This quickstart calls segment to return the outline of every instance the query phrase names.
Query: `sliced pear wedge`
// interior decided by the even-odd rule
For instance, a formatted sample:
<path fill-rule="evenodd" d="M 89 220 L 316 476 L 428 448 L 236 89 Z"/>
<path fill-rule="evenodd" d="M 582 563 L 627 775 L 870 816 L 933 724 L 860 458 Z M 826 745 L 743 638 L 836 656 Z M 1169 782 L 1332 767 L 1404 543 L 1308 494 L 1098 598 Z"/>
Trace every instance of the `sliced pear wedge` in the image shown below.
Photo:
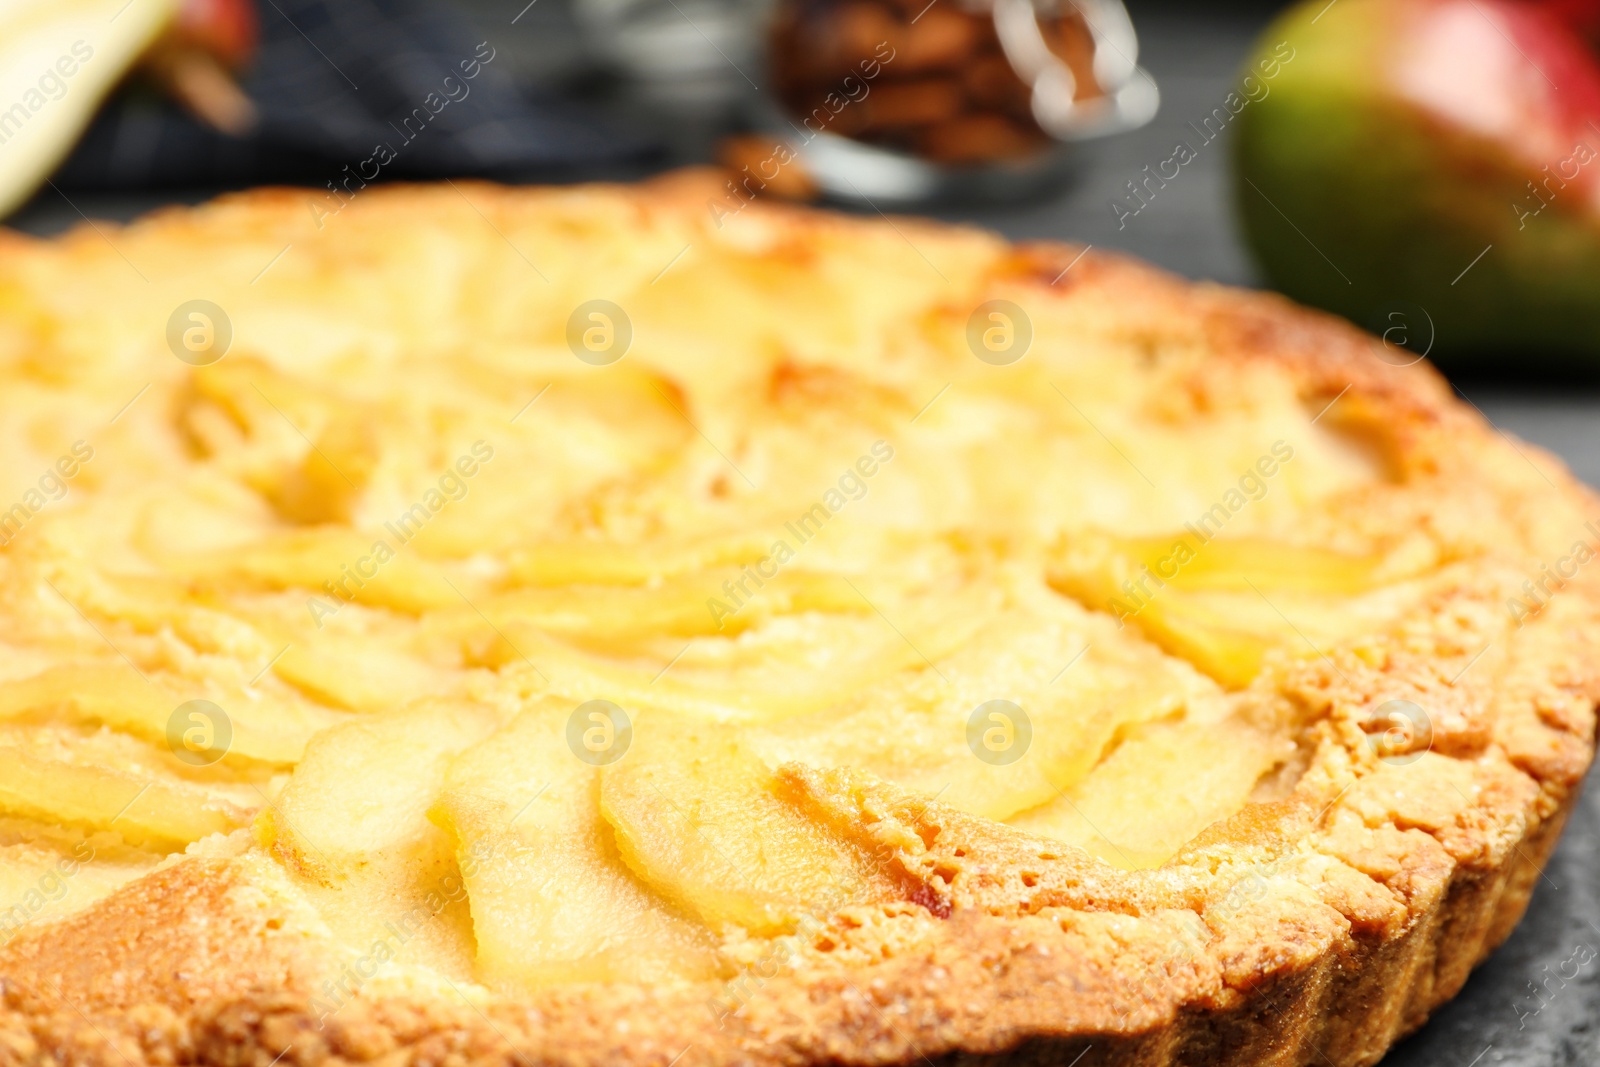
<path fill-rule="evenodd" d="M 34 713 L 59 716 L 73 722 L 102 724 L 158 744 L 168 744 L 171 720 L 181 705 L 198 695 L 162 677 L 142 677 L 131 665 L 118 663 L 56 666 L 28 678 L 0 682 L 0 721 Z M 290 765 L 301 757 L 311 736 L 340 720 L 333 714 L 282 699 L 264 701 L 239 694 L 237 699 L 216 698 L 229 718 L 231 733 L 227 753 L 270 764 Z"/>
<path fill-rule="evenodd" d="M 440 836 L 425 815 L 435 801 L 451 756 L 487 736 L 499 724 L 493 713 L 469 704 L 430 700 L 388 715 L 355 720 L 316 736 L 276 801 L 262 812 L 256 829 L 265 844 L 296 870 L 322 884 L 337 884 L 367 868 L 387 865 L 389 860 L 429 852 Z"/>
<path fill-rule="evenodd" d="M 1158 867 L 1209 825 L 1240 810 L 1264 774 L 1293 754 L 1293 744 L 1238 723 L 1182 721 L 1147 723 L 1135 728 L 1089 775 L 1052 801 L 1007 820 L 1019 829 L 1083 848 L 1108 863 L 1127 870 Z"/>
<path fill-rule="evenodd" d="M 477 598 L 469 605 L 430 618 L 430 629 L 461 635 L 482 631 L 485 618 L 501 629 L 535 627 L 580 642 L 615 648 L 621 643 L 662 636 L 735 636 L 771 618 L 811 611 L 864 615 L 872 610 L 848 581 L 839 575 L 799 570 L 783 572 L 755 588 L 738 570 L 714 569 L 675 576 L 647 585 L 592 584 L 523 588 Z M 727 590 L 744 580 L 741 599 L 750 599 L 737 611 Z M 721 602 L 722 611 L 708 606 L 711 601 Z"/>
<path fill-rule="evenodd" d="M 442 695 L 451 682 L 445 674 L 404 650 L 326 632 L 307 640 L 291 642 L 273 664 L 273 673 L 312 699 L 335 707 L 362 712 L 380 712 L 398 709 L 422 697 Z"/>
<path fill-rule="evenodd" d="M 553 542 L 519 550 L 511 556 L 511 578 L 519 584 L 538 586 L 564 586 L 574 584 L 638 586 L 695 572 L 726 566 L 738 567 L 761 560 L 770 553 L 775 536 L 737 531 L 725 535 L 650 545 L 646 551 L 639 546 L 597 541 Z"/>
<path fill-rule="evenodd" d="M 60 593 L 86 615 L 122 623 L 141 634 L 153 634 L 169 628 L 197 650 L 249 660 L 272 655 L 265 638 L 245 619 L 188 582 L 164 576 L 121 574 L 94 570 L 87 567 L 57 568 L 52 580 Z"/>
<path fill-rule="evenodd" d="M 666 899 L 715 928 L 739 927 L 764 937 L 788 933 L 806 915 L 826 915 L 846 905 L 906 898 L 901 885 L 857 848 L 832 835 L 777 793 L 775 775 L 727 732 L 710 725 L 688 728 L 647 720 L 637 728 L 634 746 L 623 760 L 603 770 L 601 812 L 615 831 L 617 848 L 630 868 Z"/>
<path fill-rule="evenodd" d="M 1280 649 L 1292 657 L 1324 655 L 1329 647 L 1391 621 L 1411 598 L 1418 576 L 1438 564 L 1438 550 L 1424 538 L 1405 539 L 1384 552 L 1356 555 L 1314 546 L 1298 546 L 1258 537 L 1203 537 L 1191 530 L 1165 537 L 1122 538 L 1100 533 L 1077 534 L 1058 549 L 1048 571 L 1051 584 L 1092 608 L 1134 624 L 1166 650 L 1189 661 L 1226 686 L 1242 689 L 1260 673 L 1269 654 Z"/>
<path fill-rule="evenodd" d="M 278 798 L 259 813 L 255 828 L 257 839 L 290 870 L 335 934 L 347 943 L 389 959 L 426 964 L 463 977 L 470 972 L 472 949 L 465 887 L 455 859 L 454 842 L 426 816 L 437 800 L 452 756 L 492 733 L 499 719 L 483 708 L 459 702 L 425 701 L 398 712 L 356 720 L 317 736 Z"/>
<path fill-rule="evenodd" d="M 1046 802 L 1089 772 L 1120 728 L 1219 703 L 1223 694 L 1211 680 L 1153 645 L 1116 633 L 1115 623 L 1036 586 L 1017 590 L 1018 599 L 982 627 L 956 651 L 917 672 L 887 680 L 824 712 L 767 726 L 753 733 L 750 742 L 769 763 L 797 762 L 820 768 L 857 768 L 906 787 L 938 796 L 944 804 L 997 820 Z"/>
<path fill-rule="evenodd" d="M 174 781 L 147 779 L 100 767 L 40 759 L 11 748 L 0 749 L 0 764 L 7 768 L 0 778 L 0 812 L 97 830 L 119 832 L 129 843 L 173 851 L 211 834 L 230 832 L 249 823 L 249 813 L 227 802 Z"/>
<path fill-rule="evenodd" d="M 709 930 L 685 918 L 645 887 L 623 863 L 599 809 L 600 768 L 579 759 L 567 746 L 565 731 L 571 707 L 565 702 L 547 701 L 519 716 L 509 727 L 459 755 L 451 764 L 433 818 L 454 837 L 456 853 L 470 897 L 480 979 L 494 986 L 523 989 L 564 982 L 643 981 L 710 977 L 717 971 Z"/>
<path fill-rule="evenodd" d="M 302 589 L 326 601 L 333 608 L 345 600 L 413 615 L 462 603 L 462 596 L 442 566 L 405 550 L 405 542 L 388 531 L 365 533 L 345 527 L 325 526 L 278 532 L 257 542 L 213 553 L 197 553 L 163 561 L 172 568 L 193 579 L 202 579 L 225 588 L 278 590 Z"/>
<path fill-rule="evenodd" d="M 695 718 L 734 722 L 766 722 L 823 710 L 898 672 L 919 668 L 959 647 L 993 612 L 999 597 L 981 585 L 969 583 L 898 600 L 858 594 L 839 611 L 810 611 L 775 617 L 734 636 L 717 634 L 635 650 L 633 656 L 588 649 L 575 639 L 559 637 L 528 620 L 514 617 L 492 626 L 480 619 L 460 636 L 467 659 L 495 669 L 520 663 L 537 667 L 542 686 L 580 702 L 599 695 L 627 706 L 649 706 Z M 892 624 L 871 609 L 878 603 L 897 620 Z"/>
<path fill-rule="evenodd" d="M 1218 589 L 1249 590 L 1252 585 L 1263 589 L 1353 594 L 1377 585 L 1388 568 L 1384 554 L 1355 555 L 1314 546 L 1297 546 L 1262 537 L 1208 538 L 1187 531 L 1175 536 L 1119 540 L 1113 550 L 1161 576 L 1169 575 L 1171 583 L 1183 589 Z"/>

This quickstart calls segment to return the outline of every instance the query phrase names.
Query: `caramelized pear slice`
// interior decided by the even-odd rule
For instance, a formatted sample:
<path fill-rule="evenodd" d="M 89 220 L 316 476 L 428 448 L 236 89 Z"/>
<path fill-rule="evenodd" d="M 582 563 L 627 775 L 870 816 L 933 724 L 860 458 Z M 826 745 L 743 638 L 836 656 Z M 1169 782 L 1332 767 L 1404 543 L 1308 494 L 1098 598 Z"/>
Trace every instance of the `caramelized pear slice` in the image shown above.
<path fill-rule="evenodd" d="M 580 641 L 591 641 L 613 647 L 619 642 L 667 635 L 681 637 L 717 635 L 732 637 L 769 618 L 809 611 L 864 615 L 872 610 L 846 579 L 837 575 L 796 570 L 783 572 L 754 590 L 746 578 L 743 594 L 751 598 L 741 610 L 733 611 L 727 590 L 744 577 L 736 570 L 712 570 L 676 576 L 648 585 L 579 584 L 570 586 L 525 588 L 477 599 L 432 622 L 433 627 L 460 634 L 483 629 L 485 618 L 501 629 L 535 627 Z M 722 603 L 721 612 L 707 605 L 713 599 Z"/>
<path fill-rule="evenodd" d="M 366 533 L 344 527 L 324 526 L 275 533 L 256 542 L 222 551 L 171 557 L 164 562 L 182 574 L 222 585 L 273 590 L 306 589 L 332 607 L 350 601 L 414 615 L 442 607 L 459 605 L 463 599 L 444 568 L 405 549 L 406 538 L 389 531 Z"/>
<path fill-rule="evenodd" d="M 1228 687 L 1245 687 L 1259 674 L 1269 653 L 1280 648 L 1292 656 L 1321 655 L 1328 647 L 1389 621 L 1406 594 L 1385 598 L 1383 592 L 1437 563 L 1437 553 L 1426 540 L 1406 540 L 1387 553 L 1353 555 L 1312 546 L 1294 546 L 1258 537 L 1206 538 L 1187 531 L 1168 537 L 1130 539 L 1095 533 L 1079 534 L 1058 550 L 1049 572 L 1050 584 L 1124 623 L 1131 622 L 1168 651 L 1187 660 Z"/>
<path fill-rule="evenodd" d="M 1388 554 L 1355 555 L 1313 546 L 1296 546 L 1261 537 L 1203 538 L 1190 530 L 1167 536 L 1127 538 L 1096 532 L 1076 533 L 1057 550 L 1048 574 L 1053 585 L 1080 598 L 1091 607 L 1120 617 L 1141 612 L 1145 603 L 1174 591 L 1218 590 L 1304 593 L 1355 596 L 1387 581 L 1407 577 L 1432 561 L 1418 558 L 1418 544 L 1407 543 Z"/>
<path fill-rule="evenodd" d="M 1169 580 L 1178 588 L 1248 590 L 1253 586 L 1270 592 L 1276 589 L 1354 595 L 1379 583 L 1386 570 L 1387 558 L 1381 554 L 1350 554 L 1314 546 L 1297 546 L 1262 537 L 1204 538 L 1190 531 L 1170 537 L 1129 539 L 1116 544 L 1117 551 L 1160 576 L 1172 575 Z"/>
<path fill-rule="evenodd" d="M 993 612 L 996 599 L 991 590 L 972 584 L 889 605 L 898 621 L 893 625 L 869 611 L 813 612 L 770 620 L 733 638 L 716 634 L 661 651 L 649 659 L 602 654 L 556 638 L 545 629 L 514 618 L 495 628 L 479 620 L 476 638 L 466 641 L 468 657 L 496 668 L 522 662 L 536 666 L 550 690 L 577 697 L 600 693 L 627 706 L 651 706 L 695 718 L 735 722 L 766 722 L 825 709 L 898 672 L 915 669 L 960 647 Z"/>
<path fill-rule="evenodd" d="M 353 721 L 316 736 L 276 801 L 261 813 L 256 830 L 264 843 L 293 869 L 324 885 L 338 884 L 365 869 L 416 855 L 431 854 L 442 836 L 425 815 L 436 800 L 451 756 L 487 736 L 498 723 L 490 712 L 469 704 L 426 701 L 392 714 Z"/>
<path fill-rule="evenodd" d="M 575 584 L 641 586 L 663 579 L 725 566 L 737 567 L 760 560 L 771 552 L 774 537 L 759 533 L 731 532 L 722 536 L 641 546 L 595 541 L 552 542 L 523 549 L 512 555 L 510 577 L 519 584 L 538 586 L 559 586 Z"/>
<path fill-rule="evenodd" d="M 99 723 L 162 745 L 168 743 L 169 724 L 176 710 L 194 695 L 184 696 L 140 675 L 129 665 L 120 663 L 55 666 L 28 678 L 0 682 L 0 720 L 31 714 L 55 715 L 74 722 Z M 333 713 L 297 705 L 281 698 L 266 704 L 258 700 L 224 700 L 220 696 L 232 730 L 227 752 L 263 762 L 284 765 L 298 761 L 312 735 L 336 721 Z"/>
<path fill-rule="evenodd" d="M 266 640 L 245 620 L 192 583 L 157 575 L 133 575 L 74 568 L 60 568 L 52 580 L 60 593 L 86 615 L 118 621 L 140 633 L 155 634 L 169 628 L 198 651 L 248 660 L 271 655 L 273 650 L 266 647 Z"/>
<path fill-rule="evenodd" d="M 1269 597 L 1265 592 L 1170 591 L 1152 600 L 1138 616 L 1139 624 L 1156 643 L 1191 662 L 1226 686 L 1242 689 L 1256 678 L 1269 654 L 1278 651 L 1290 659 L 1311 659 L 1328 656 L 1333 649 L 1353 639 L 1388 628 L 1419 593 L 1419 583 L 1406 582 L 1348 598 L 1280 590 Z"/>
<path fill-rule="evenodd" d="M 1261 777 L 1292 754 L 1293 745 L 1238 722 L 1177 721 L 1147 723 L 1135 729 L 1091 774 L 1050 802 L 1007 820 L 1018 829 L 1078 846 L 1114 866 L 1132 870 L 1160 866 L 1207 826 L 1240 810 Z"/>
<path fill-rule="evenodd" d="M 1193 604 L 1175 591 L 1158 602 L 1149 604 L 1138 616 L 1138 624 L 1145 634 L 1168 652 L 1187 661 L 1223 685 L 1232 688 L 1245 688 L 1258 676 L 1267 655 L 1273 648 L 1298 646 L 1312 653 L 1316 648 L 1305 648 L 1304 642 L 1310 638 L 1298 638 L 1290 622 L 1275 625 L 1269 621 L 1258 627 L 1240 626 L 1237 614 L 1208 612 L 1204 604 Z M 1240 607 L 1254 607 L 1258 605 L 1234 605 Z"/>
<path fill-rule="evenodd" d="M 615 831 L 617 848 L 630 868 L 666 899 L 717 929 L 736 926 L 765 937 L 789 932 L 804 915 L 826 915 L 843 906 L 905 898 L 900 885 L 859 850 L 832 835 L 777 792 L 775 775 L 726 732 L 708 725 L 685 729 L 646 720 L 638 729 L 633 750 L 602 773 L 601 811 Z"/>
<path fill-rule="evenodd" d="M 0 778 L 0 811 L 44 821 L 118 832 L 130 843 L 161 849 L 176 849 L 211 834 L 230 832 L 248 823 L 248 814 L 232 804 L 176 782 L 145 779 L 99 767 L 39 759 L 12 748 L 0 749 L 0 764 L 7 768 Z"/>
<path fill-rule="evenodd" d="M 821 768 L 847 767 L 864 770 L 973 814 L 999 820 L 1045 802 L 1089 772 L 1120 728 L 1219 703 L 1223 695 L 1210 679 L 1151 644 L 1116 633 L 1112 621 L 1036 587 L 987 624 L 955 652 L 910 677 L 893 678 L 819 714 L 774 724 L 752 735 L 752 743 L 772 765 L 794 761 Z"/>
<path fill-rule="evenodd" d="M 447 688 L 448 678 L 418 658 L 399 649 L 326 632 L 308 640 L 291 642 L 273 664 L 273 673 L 309 697 L 331 706 L 362 712 L 378 712 L 400 708 L 423 696 L 438 695 Z"/>
<path fill-rule="evenodd" d="M 599 809 L 600 771 L 568 750 L 565 731 L 570 705 L 549 701 L 520 715 L 510 726 L 459 755 L 451 764 L 433 818 L 451 833 L 470 899 L 480 979 L 492 985 L 524 989 L 553 983 L 698 979 L 715 975 L 715 959 L 708 930 L 680 916 L 637 880 L 622 861 Z"/>
<path fill-rule="evenodd" d="M 486 737 L 499 723 L 491 712 L 462 702 L 424 701 L 399 712 L 355 720 L 316 737 L 277 800 L 261 811 L 256 824 L 257 839 L 290 871 L 337 937 L 374 955 L 383 944 L 382 958 L 422 964 L 465 977 L 471 969 L 471 932 L 465 890 L 450 837 L 428 819 L 453 755 Z"/>

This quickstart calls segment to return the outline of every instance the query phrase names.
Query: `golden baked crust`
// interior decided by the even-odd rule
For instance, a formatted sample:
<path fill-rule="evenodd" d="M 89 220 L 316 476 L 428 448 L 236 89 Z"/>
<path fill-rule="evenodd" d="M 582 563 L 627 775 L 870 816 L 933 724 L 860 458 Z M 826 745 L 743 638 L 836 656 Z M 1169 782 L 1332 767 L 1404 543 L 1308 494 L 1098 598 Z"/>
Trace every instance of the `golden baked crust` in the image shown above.
<path fill-rule="evenodd" d="M 450 977 L 448 966 L 367 976 L 363 956 L 338 939 L 270 840 L 244 832 L 205 838 L 80 912 L 29 927 L 0 947 L 0 1063 L 340 1063 L 896 1064 L 993 1057 L 1012 1063 L 1147 1064 L 1370 1063 L 1450 996 L 1519 919 L 1593 755 L 1600 579 L 1570 562 L 1596 504 L 1553 458 L 1494 433 L 1425 366 L 1392 366 L 1374 338 L 1273 297 L 1180 282 L 1134 262 L 1062 245 L 1007 246 L 987 235 L 905 220 L 862 220 L 753 204 L 719 226 L 707 177 L 687 173 L 641 186 L 522 191 L 480 186 L 367 189 L 321 226 L 300 192 L 270 189 L 43 243 L 9 235 L 0 242 L 0 361 L 13 381 L 112 409 L 149 380 L 139 429 L 178 424 L 193 372 L 170 360 L 159 327 L 205 274 L 251 349 L 224 358 L 313 377 L 411 368 L 393 349 L 405 335 L 434 358 L 523 342 L 518 313 L 556 326 L 607 277 L 640 324 L 677 308 L 687 320 L 724 310 L 745 363 L 676 364 L 640 349 L 666 400 L 709 441 L 729 442 L 716 410 L 759 382 L 767 415 L 790 404 L 825 435 L 830 412 L 894 410 L 905 427 L 968 393 L 961 419 L 983 417 L 983 366 L 961 344 L 912 344 L 945 328 L 961 339 L 969 310 L 996 298 L 1027 308 L 1038 334 L 1023 362 L 1084 421 L 1136 404 L 1147 429 L 1168 422 L 1211 449 L 1203 428 L 1293 417 L 1315 478 L 1240 515 L 1240 527 L 1350 550 L 1419 530 L 1434 551 L 1429 579 L 1404 611 L 1355 639 L 1312 643 L 1313 655 L 1280 655 L 1226 699 L 1241 719 L 1287 733 L 1297 751 L 1247 805 L 1148 869 L 1129 870 L 858 771 L 783 763 L 774 788 L 784 802 L 869 855 L 903 898 L 828 908 L 793 936 L 724 947 L 720 976 L 706 982 L 560 984 L 508 994 Z M 11 599 L 59 545 L 43 510 L 0 554 Z M 1429 741 L 1397 753 L 1375 742 L 1378 709 L 1397 699 L 1426 710 Z M 1087 399 L 1077 388 L 1106 371 L 1142 387 Z M 284 515 L 314 504 L 279 482 L 261 490 Z M 965 501 L 974 512 L 1024 498 L 1001 485 Z M 748 327 L 790 305 L 790 339 Z M 1040 543 L 1073 527 L 1041 509 Z M 677 269 L 687 281 L 668 298 L 648 293 Z M 991 533 L 1005 523 L 976 513 L 964 525 Z M 506 397 L 505 419 L 537 391 Z M 340 349 L 317 333 L 348 327 Z M 307 321 L 262 319 L 302 307 Z M 923 434 L 957 434 L 956 416 Z M 521 390 L 509 361 L 494 369 Z"/>

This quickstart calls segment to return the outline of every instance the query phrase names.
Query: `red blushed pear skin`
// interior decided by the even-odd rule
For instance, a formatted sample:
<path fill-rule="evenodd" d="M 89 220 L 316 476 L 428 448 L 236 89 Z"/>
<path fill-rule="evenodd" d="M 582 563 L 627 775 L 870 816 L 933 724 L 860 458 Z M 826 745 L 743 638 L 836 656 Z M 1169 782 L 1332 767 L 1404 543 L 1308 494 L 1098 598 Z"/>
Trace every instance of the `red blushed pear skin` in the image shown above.
<path fill-rule="evenodd" d="M 259 42 L 259 22 L 254 0 L 184 0 L 174 27 L 177 34 L 185 43 L 203 48 L 230 67 L 240 67 L 252 58 Z"/>
<path fill-rule="evenodd" d="M 1557 367 L 1600 363 L 1600 59 L 1570 25 L 1540 5 L 1496 0 L 1345 0 L 1331 8 L 1317 2 L 1295 7 L 1267 30 L 1257 49 L 1264 54 L 1285 40 L 1298 51 L 1269 96 L 1240 116 L 1235 147 L 1239 205 L 1247 236 L 1270 281 L 1293 297 L 1331 309 L 1406 345 L 1390 359 L 1409 359 L 1427 352 L 1440 360 L 1484 364 L 1507 354 Z"/>
<path fill-rule="evenodd" d="M 1544 176 L 1553 194 L 1565 180 L 1594 207 L 1593 190 L 1600 185 L 1600 168 L 1558 168 L 1554 162 L 1572 154 L 1575 145 L 1597 135 L 1588 125 L 1600 116 L 1600 60 L 1538 7 L 1511 2 L 1482 6 L 1472 0 L 1432 1 L 1402 6 L 1387 67 L 1388 78 L 1399 97 L 1459 136 L 1479 137 L 1497 144 L 1511 160 L 1538 173 L 1561 170 L 1561 176 Z"/>
<path fill-rule="evenodd" d="M 1530 0 L 1530 5 L 1568 26 L 1586 38 L 1591 45 L 1600 47 L 1600 0 Z"/>

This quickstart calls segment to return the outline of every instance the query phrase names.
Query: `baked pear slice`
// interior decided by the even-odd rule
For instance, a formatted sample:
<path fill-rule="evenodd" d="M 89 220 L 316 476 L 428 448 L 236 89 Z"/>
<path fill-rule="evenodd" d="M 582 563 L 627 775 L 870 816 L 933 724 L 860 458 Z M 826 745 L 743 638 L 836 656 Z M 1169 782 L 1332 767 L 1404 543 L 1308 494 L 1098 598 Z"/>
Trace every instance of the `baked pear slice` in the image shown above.
<path fill-rule="evenodd" d="M 184 693 L 185 680 L 143 676 L 130 665 L 119 663 L 57 665 L 26 678 L 0 682 L 0 722 L 48 713 L 74 723 L 107 726 L 159 745 L 167 742 L 175 713 L 198 692 Z M 292 765 L 303 753 L 310 737 L 338 721 L 334 714 L 301 702 L 279 699 L 268 702 L 246 698 L 241 694 L 232 700 L 219 694 L 216 699 L 225 703 L 230 726 L 224 758 L 230 755 L 272 765 Z M 186 715 L 179 714 L 183 727 L 191 725 Z M 220 743 L 213 734 L 206 745 Z M 214 723 L 199 722 L 200 726 L 214 728 Z"/>
<path fill-rule="evenodd" d="M 1242 809 L 1261 778 L 1293 754 L 1294 744 L 1239 722 L 1167 721 L 1138 725 L 1090 774 L 1051 801 L 1007 820 L 1010 826 L 1084 849 L 1110 865 L 1129 870 L 1159 867 L 1208 826 Z"/>
<path fill-rule="evenodd" d="M 790 933 L 803 917 L 828 915 L 846 905 L 907 899 L 902 884 L 858 848 L 838 838 L 778 794 L 774 773 L 727 730 L 708 723 L 685 726 L 646 719 L 638 730 L 633 751 L 602 773 L 601 811 L 616 834 L 616 845 L 627 865 L 662 896 L 717 930 L 736 926 L 762 937 Z"/>
<path fill-rule="evenodd" d="M 635 877 L 622 860 L 600 811 L 600 768 L 575 756 L 564 737 L 571 704 L 548 699 L 518 716 L 507 728 L 460 754 L 451 763 L 432 818 L 452 835 L 471 903 L 479 979 L 495 987 L 528 988 L 568 982 L 641 981 L 705 978 L 717 973 L 709 930 L 677 913 Z"/>
<path fill-rule="evenodd" d="M 752 732 L 751 743 L 770 766 L 793 762 L 820 768 L 853 768 L 931 796 L 971 814 L 1000 820 L 1050 801 L 1089 773 L 1121 729 L 1190 712 L 1210 714 L 1225 697 L 1216 684 L 1185 662 L 1167 655 L 1153 644 L 1118 633 L 1114 622 L 1044 588 L 1036 579 L 1014 579 L 1006 607 L 980 627 L 963 646 L 944 657 L 887 680 L 820 714 L 787 720 Z"/>
<path fill-rule="evenodd" d="M 387 958 L 426 964 L 464 975 L 470 968 L 470 929 L 466 917 L 465 892 L 451 839 L 426 816 L 439 797 L 452 756 L 488 736 L 499 724 L 498 716 L 483 708 L 463 702 L 428 700 L 389 714 L 366 717 L 329 730 L 315 738 L 281 794 L 262 808 L 255 825 L 257 840 L 285 865 L 339 939 L 365 949 L 384 943 Z"/>
<path fill-rule="evenodd" d="M 163 848 L 178 848 L 212 834 L 230 832 L 247 824 L 249 813 L 231 803 L 177 781 L 146 778 L 110 768 L 39 758 L 12 747 L 0 747 L 0 764 L 6 768 L 0 779 L 0 812 L 99 831 L 116 831 L 131 844 Z"/>
<path fill-rule="evenodd" d="M 1269 655 L 1277 650 L 1296 658 L 1321 656 L 1327 648 L 1367 632 L 1383 630 L 1413 602 L 1420 585 L 1414 579 L 1437 564 L 1437 550 L 1423 538 L 1404 540 L 1382 551 L 1357 554 L 1256 536 L 1206 537 L 1189 530 L 1164 537 L 1122 537 L 1096 532 L 1075 534 L 1057 549 L 1049 569 L 1049 583 L 1093 609 L 1106 612 L 1124 626 L 1132 624 L 1163 649 L 1186 660 L 1228 688 L 1244 688 L 1260 673 Z"/>

